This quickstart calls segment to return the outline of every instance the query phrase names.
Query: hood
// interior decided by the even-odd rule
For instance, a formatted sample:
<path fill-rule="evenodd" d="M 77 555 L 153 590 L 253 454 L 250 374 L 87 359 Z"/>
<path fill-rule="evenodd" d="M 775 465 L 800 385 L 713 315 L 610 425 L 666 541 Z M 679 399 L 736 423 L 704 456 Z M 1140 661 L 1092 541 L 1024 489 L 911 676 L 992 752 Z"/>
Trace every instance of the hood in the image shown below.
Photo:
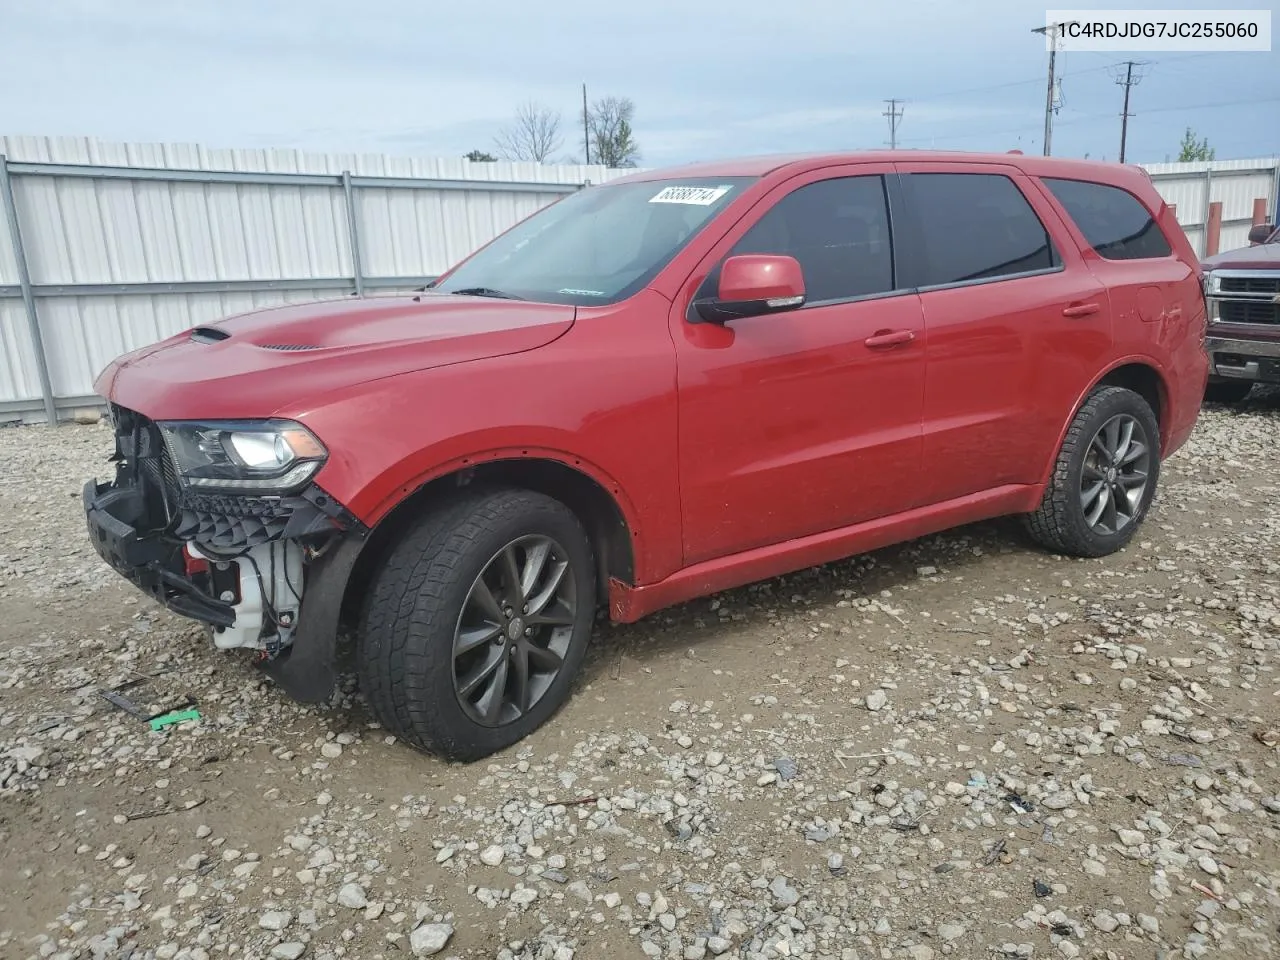
<path fill-rule="evenodd" d="M 1269 243 L 1246 247 L 1228 251 L 1202 259 L 1202 269 L 1206 270 L 1219 269 L 1247 269 L 1280 270 L 1280 241 L 1274 241 Z"/>
<path fill-rule="evenodd" d="M 552 342 L 573 326 L 575 307 L 433 293 L 417 295 L 317 302 L 257 310 L 205 324 L 118 358 L 101 373 L 94 387 L 103 397 L 155 419 L 267 417 L 319 395 L 356 384 L 425 369 L 531 350 Z"/>

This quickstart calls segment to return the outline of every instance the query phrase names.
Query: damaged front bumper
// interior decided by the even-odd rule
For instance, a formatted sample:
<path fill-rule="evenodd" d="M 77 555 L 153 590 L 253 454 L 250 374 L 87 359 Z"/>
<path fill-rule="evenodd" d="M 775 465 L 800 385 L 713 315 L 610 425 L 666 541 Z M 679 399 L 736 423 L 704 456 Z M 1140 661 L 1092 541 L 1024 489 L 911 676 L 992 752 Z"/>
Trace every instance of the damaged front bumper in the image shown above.
<path fill-rule="evenodd" d="M 346 583 L 367 534 L 365 527 L 315 483 L 291 497 L 196 493 L 182 488 L 154 424 L 139 414 L 112 408 L 117 429 L 116 478 L 110 482 L 88 481 L 81 496 L 90 540 L 103 561 L 169 610 L 209 625 L 217 647 L 256 649 L 260 666 L 293 697 L 310 702 L 328 699 L 336 678 L 334 655 L 340 610 Z"/>
<path fill-rule="evenodd" d="M 233 605 L 211 595 L 212 577 L 208 573 L 198 583 L 185 559 L 185 542 L 173 537 L 155 533 L 139 533 L 139 525 L 146 513 L 142 493 L 137 487 L 120 487 L 112 483 L 102 484 L 90 479 L 82 489 L 82 500 L 90 539 L 98 554 L 115 570 L 158 602 L 177 613 L 222 628 L 233 626 L 236 616 Z"/>

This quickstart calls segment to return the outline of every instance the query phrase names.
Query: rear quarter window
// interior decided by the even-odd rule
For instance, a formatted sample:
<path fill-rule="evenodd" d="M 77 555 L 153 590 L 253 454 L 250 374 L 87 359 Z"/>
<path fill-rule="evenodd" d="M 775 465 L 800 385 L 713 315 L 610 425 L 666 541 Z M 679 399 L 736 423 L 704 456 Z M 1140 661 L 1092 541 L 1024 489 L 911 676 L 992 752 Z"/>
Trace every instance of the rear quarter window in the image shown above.
<path fill-rule="evenodd" d="M 1111 260 L 1151 259 L 1167 257 L 1172 254 L 1171 246 L 1147 208 L 1134 196 L 1124 189 L 1092 182 L 1050 178 L 1041 179 L 1076 224 L 1086 241 L 1099 256 Z"/>

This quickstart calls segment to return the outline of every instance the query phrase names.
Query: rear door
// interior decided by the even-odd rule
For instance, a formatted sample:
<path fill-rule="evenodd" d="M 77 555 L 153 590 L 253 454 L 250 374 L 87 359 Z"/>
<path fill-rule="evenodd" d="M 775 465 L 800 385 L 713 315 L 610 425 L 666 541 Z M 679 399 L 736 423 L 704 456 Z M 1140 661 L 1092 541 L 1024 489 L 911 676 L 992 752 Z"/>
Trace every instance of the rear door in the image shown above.
<path fill-rule="evenodd" d="M 1055 208 L 1018 169 L 1001 165 L 910 162 L 898 164 L 911 228 L 910 282 L 919 288 L 927 335 L 926 380 L 923 410 L 923 455 L 926 502 L 937 503 L 1005 485 L 1040 482 L 1064 418 L 1111 348 L 1111 310 L 1104 285 L 1089 272 Z"/>
<path fill-rule="evenodd" d="M 1199 323 L 1202 308 L 1200 280 L 1192 266 L 1179 259 L 1148 208 L 1139 198 L 1121 187 L 1089 181 L 1043 177 L 1041 183 L 1067 213 L 1069 227 L 1084 250 L 1086 266 L 1107 286 L 1112 300 L 1117 346 L 1121 353 L 1148 353 L 1152 341 L 1168 349 L 1185 338 L 1188 330 Z"/>

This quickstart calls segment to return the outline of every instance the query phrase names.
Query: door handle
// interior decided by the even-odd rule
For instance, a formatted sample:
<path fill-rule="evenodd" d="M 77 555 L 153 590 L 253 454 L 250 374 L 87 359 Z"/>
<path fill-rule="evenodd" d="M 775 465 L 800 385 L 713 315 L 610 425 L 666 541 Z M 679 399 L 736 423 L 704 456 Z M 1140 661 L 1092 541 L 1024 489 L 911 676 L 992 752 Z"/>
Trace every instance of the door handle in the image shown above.
<path fill-rule="evenodd" d="M 870 348 L 885 348 L 907 343 L 914 339 L 914 333 L 910 330 L 881 331 L 865 339 L 864 344 Z"/>
<path fill-rule="evenodd" d="M 1088 316 L 1099 312 L 1101 308 L 1099 304 L 1095 302 L 1075 304 L 1065 307 L 1062 311 L 1062 316 L 1070 318 L 1076 318 Z"/>

